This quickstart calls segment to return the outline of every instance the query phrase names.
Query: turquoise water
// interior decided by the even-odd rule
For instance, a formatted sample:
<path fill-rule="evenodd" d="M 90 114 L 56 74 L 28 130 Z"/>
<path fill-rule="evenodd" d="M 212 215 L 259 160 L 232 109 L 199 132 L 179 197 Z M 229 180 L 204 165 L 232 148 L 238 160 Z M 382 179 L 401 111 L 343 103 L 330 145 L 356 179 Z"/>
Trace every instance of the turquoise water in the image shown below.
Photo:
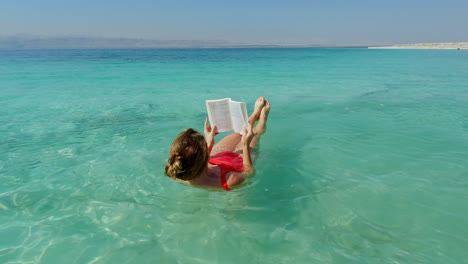
<path fill-rule="evenodd" d="M 184 50 L 96 50 L 0 51 L 0 263 L 462 263 L 468 258 L 468 77 L 468 53 L 463 51 L 435 50 L 297 49 L 188 49 Z M 250 112 L 256 98 L 263 94 L 272 104 L 267 132 L 261 140 L 255 167 L 258 173 L 243 188 L 228 192 L 192 188 L 173 181 L 162 174 L 172 140 L 183 128 L 191 127 L 202 131 L 206 111 L 204 100 L 228 97 L 247 102 Z"/>

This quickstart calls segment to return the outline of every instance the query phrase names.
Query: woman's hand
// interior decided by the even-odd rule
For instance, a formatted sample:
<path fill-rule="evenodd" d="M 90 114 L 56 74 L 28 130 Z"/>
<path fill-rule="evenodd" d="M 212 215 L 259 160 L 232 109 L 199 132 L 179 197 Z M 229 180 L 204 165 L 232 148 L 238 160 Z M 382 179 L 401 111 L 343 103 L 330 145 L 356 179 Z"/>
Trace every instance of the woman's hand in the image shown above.
<path fill-rule="evenodd" d="M 249 125 L 243 128 L 242 142 L 244 146 L 249 146 L 254 136 L 252 129 L 252 125 L 251 124 L 247 124 Z"/>
<path fill-rule="evenodd" d="M 214 125 L 212 129 L 210 124 L 210 126 L 208 126 L 208 118 L 206 118 L 204 128 L 204 134 L 206 142 L 208 146 L 209 152 L 211 152 L 211 150 L 214 144 L 214 136 L 218 134 L 217 127 L 215 126 Z"/>

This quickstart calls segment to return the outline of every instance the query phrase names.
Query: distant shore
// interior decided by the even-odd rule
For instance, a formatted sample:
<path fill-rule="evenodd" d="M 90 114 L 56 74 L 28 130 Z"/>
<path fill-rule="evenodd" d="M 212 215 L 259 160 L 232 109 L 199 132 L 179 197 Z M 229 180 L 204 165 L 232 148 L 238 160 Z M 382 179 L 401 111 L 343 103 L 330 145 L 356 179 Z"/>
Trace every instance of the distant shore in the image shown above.
<path fill-rule="evenodd" d="M 429 43 L 407 44 L 401 44 L 390 46 L 385 46 L 367 47 L 370 49 L 455 49 L 464 50 L 468 49 L 468 42 L 454 42 L 450 43 Z"/>
<path fill-rule="evenodd" d="M 367 44 L 358 46 L 354 45 L 349 46 L 304 44 L 270 43 L 241 43 L 222 40 L 157 40 L 147 39 L 125 38 L 107 38 L 85 37 L 78 37 L 74 36 L 66 37 L 32 36 L 0 36 L 0 50 L 19 50 L 62 49 L 182 49 L 225 48 L 337 48 L 352 47 L 367 48 Z"/>

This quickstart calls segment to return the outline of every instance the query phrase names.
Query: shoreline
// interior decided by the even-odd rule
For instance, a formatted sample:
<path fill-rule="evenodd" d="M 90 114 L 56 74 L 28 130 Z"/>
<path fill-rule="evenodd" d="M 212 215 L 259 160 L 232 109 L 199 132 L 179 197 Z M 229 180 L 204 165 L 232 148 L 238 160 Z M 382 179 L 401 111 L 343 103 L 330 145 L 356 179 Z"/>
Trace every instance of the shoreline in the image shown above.
<path fill-rule="evenodd" d="M 371 46 L 367 48 L 369 49 L 440 49 L 461 50 L 468 50 L 468 42 L 454 42 L 450 43 L 428 43 L 406 44 L 401 44 L 389 46 Z"/>

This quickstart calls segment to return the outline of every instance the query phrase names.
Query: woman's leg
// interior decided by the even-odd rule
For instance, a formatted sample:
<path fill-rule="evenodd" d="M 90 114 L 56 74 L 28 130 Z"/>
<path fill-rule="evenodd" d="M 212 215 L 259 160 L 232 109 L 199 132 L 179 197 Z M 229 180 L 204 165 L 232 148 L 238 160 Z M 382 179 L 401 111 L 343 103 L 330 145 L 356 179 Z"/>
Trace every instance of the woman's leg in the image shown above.
<path fill-rule="evenodd" d="M 250 148 L 254 148 L 256 144 L 258 139 L 265 133 L 266 129 L 266 124 L 270 109 L 270 105 L 268 101 L 266 99 L 265 101 L 265 105 L 262 107 L 259 119 L 259 121 L 255 127 L 253 129 L 254 136 L 250 144 Z M 242 150 L 242 142 L 239 142 L 235 148 L 234 152 L 237 152 Z"/>
<path fill-rule="evenodd" d="M 212 150 L 211 155 L 214 155 L 218 153 L 226 151 L 230 151 L 234 152 L 239 144 L 241 144 L 241 140 L 242 136 L 238 133 L 233 132 L 222 139 L 217 143 L 215 145 Z M 248 122 L 253 126 L 255 123 L 259 118 L 261 114 L 261 111 L 265 103 L 265 101 L 264 97 L 260 97 L 256 100 L 255 105 L 254 112 L 252 113 L 248 119 Z"/>
<path fill-rule="evenodd" d="M 218 142 L 216 143 L 211 152 L 211 155 L 215 155 L 222 152 L 229 151 L 234 151 L 234 150 L 237 145 L 241 140 L 241 135 L 238 133 L 234 132 L 226 136 Z"/>
<path fill-rule="evenodd" d="M 265 106 L 262 108 L 260 116 L 259 121 L 255 127 L 253 128 L 253 132 L 255 136 L 252 140 L 250 144 L 250 148 L 254 148 L 256 144 L 258 139 L 265 133 L 266 129 L 266 124 L 270 109 L 270 105 L 268 101 L 266 101 Z"/>

